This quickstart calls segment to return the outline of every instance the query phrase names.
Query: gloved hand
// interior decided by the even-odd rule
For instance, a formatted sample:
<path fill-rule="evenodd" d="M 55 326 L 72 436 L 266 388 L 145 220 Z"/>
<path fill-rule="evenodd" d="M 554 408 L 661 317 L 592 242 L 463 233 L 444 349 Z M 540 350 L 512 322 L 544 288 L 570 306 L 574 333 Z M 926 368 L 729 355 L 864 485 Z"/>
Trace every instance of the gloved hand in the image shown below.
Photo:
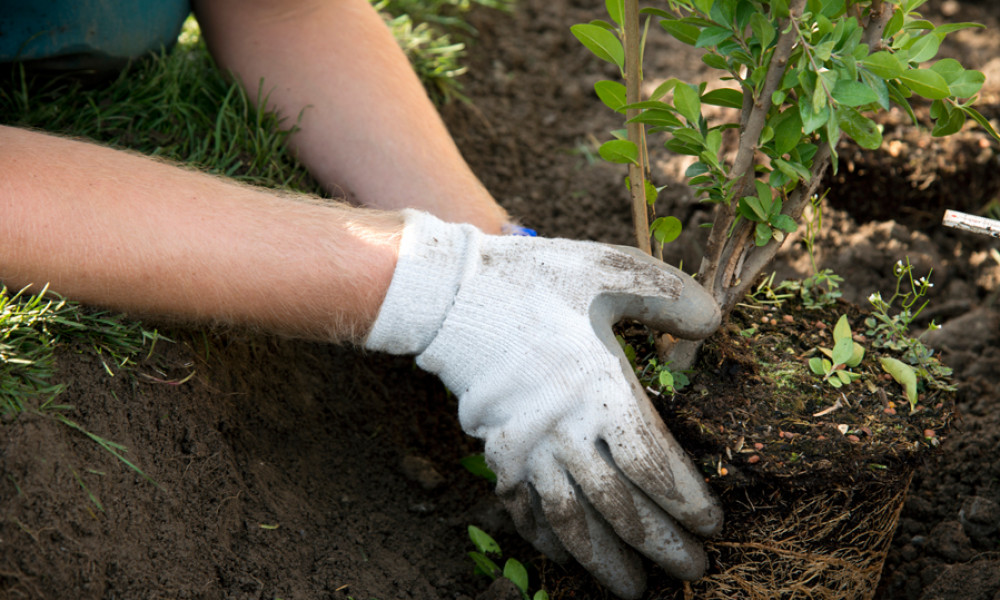
<path fill-rule="evenodd" d="M 464 430 L 486 441 L 486 461 L 497 475 L 497 491 L 522 535 L 554 560 L 566 559 L 567 551 L 615 594 L 634 599 L 645 589 L 645 575 L 637 550 L 683 580 L 699 578 L 707 563 L 698 535 L 710 535 L 720 530 L 723 514 L 704 481 L 655 412 L 613 334 L 610 325 L 627 316 L 681 337 L 700 338 L 711 334 L 719 324 L 719 310 L 713 299 L 687 275 L 629 248 L 558 239 L 486 236 L 471 226 L 444 223 L 427 214 L 407 210 L 398 263 L 384 303 L 364 346 L 395 354 L 416 354 L 419 367 L 436 374 L 459 398 L 459 417 Z"/>

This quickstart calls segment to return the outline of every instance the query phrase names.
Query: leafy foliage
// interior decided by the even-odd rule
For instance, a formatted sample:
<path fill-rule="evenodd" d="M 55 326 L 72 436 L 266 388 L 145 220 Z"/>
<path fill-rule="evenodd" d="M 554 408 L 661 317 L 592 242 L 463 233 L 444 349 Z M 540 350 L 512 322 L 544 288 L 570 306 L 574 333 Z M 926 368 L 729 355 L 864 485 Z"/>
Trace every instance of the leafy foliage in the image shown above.
<path fill-rule="evenodd" d="M 668 0 L 667 5 L 635 10 L 636 0 L 605 0 L 610 20 L 572 26 L 573 34 L 600 59 L 616 65 L 625 81 L 597 81 L 594 88 L 602 103 L 624 116 L 629 132 L 603 144 L 600 154 L 610 161 L 629 165 L 633 184 L 637 171 L 649 175 L 645 132 L 666 132 L 666 150 L 696 158 L 685 174 L 699 199 L 717 208 L 698 277 L 727 313 L 755 282 L 789 232 L 795 231 L 828 166 L 838 168 L 837 143 L 845 135 L 864 148 L 880 148 L 883 133 L 871 116 L 899 105 L 916 121 L 910 102 L 917 96 L 930 100 L 934 136 L 954 134 L 971 119 L 997 140 L 1000 136 L 972 105 L 985 79 L 981 72 L 964 68 L 956 59 L 935 59 L 942 41 L 948 33 L 981 25 L 970 23 L 935 25 L 916 12 L 926 0 Z M 679 41 L 701 50 L 703 63 L 720 72 L 716 82 L 689 82 L 668 78 L 645 99 L 638 96 L 642 75 L 634 15 L 643 16 Z M 836 276 L 816 270 L 806 293 L 819 305 L 833 301 L 838 296 Z M 703 113 L 706 105 L 738 109 L 738 117 L 724 122 L 709 122 Z M 739 146 L 734 160 L 724 159 L 723 134 L 728 129 L 739 129 Z M 657 187 L 646 181 L 630 189 L 645 189 L 645 201 L 655 202 Z M 677 237 L 679 223 L 671 225 L 670 236 L 656 235 L 661 243 Z"/>

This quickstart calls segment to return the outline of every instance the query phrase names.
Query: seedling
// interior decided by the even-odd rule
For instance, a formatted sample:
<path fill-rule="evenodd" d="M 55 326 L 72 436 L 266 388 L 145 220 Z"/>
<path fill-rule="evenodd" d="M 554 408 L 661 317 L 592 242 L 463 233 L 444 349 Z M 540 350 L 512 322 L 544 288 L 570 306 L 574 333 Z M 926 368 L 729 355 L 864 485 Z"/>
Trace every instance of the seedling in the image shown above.
<path fill-rule="evenodd" d="M 821 309 L 834 304 L 843 294 L 838 288 L 844 279 L 829 269 L 819 269 L 816 258 L 815 249 L 816 237 L 822 228 L 822 198 L 815 195 L 810 199 L 811 211 L 803 212 L 803 219 L 805 230 L 802 237 L 809 257 L 812 270 L 812 274 L 800 281 L 790 280 L 784 282 L 778 287 L 799 293 L 805 309 Z"/>
<path fill-rule="evenodd" d="M 655 352 L 642 357 L 638 356 L 635 347 L 630 344 L 621 336 L 615 336 L 623 350 L 626 357 L 634 367 L 636 375 L 643 387 L 654 393 L 660 393 L 665 392 L 671 394 L 678 392 L 690 383 L 687 373 L 681 370 L 672 369 L 669 362 L 661 363 Z M 649 347 L 655 347 L 655 341 L 652 337 L 648 340 Z"/>
<path fill-rule="evenodd" d="M 493 555 L 499 559 L 502 553 L 498 544 L 491 536 L 481 529 L 473 525 L 469 525 L 468 534 L 477 550 L 467 553 L 475 564 L 476 572 L 488 576 L 494 580 L 501 576 L 511 580 L 520 591 L 525 600 L 548 600 L 549 596 L 545 590 L 539 590 L 529 597 L 528 589 L 529 583 L 528 572 L 522 563 L 513 558 L 508 558 L 502 570 L 488 555 Z"/>
<path fill-rule="evenodd" d="M 929 303 L 925 298 L 933 285 L 930 281 L 931 271 L 924 277 L 914 278 L 913 267 L 907 257 L 905 263 L 901 260 L 894 265 L 893 272 L 896 279 L 896 286 L 893 295 L 886 301 L 879 292 L 873 293 L 868 299 L 872 307 L 871 315 L 865 321 L 867 328 L 866 335 L 872 338 L 873 346 L 890 350 L 899 354 L 901 359 L 889 358 L 881 360 L 882 368 L 903 386 L 912 411 L 916 406 L 918 397 L 917 390 L 918 383 L 922 380 L 932 387 L 944 390 L 955 390 L 954 386 L 947 382 L 953 371 L 939 362 L 933 351 L 922 342 L 923 333 L 917 337 L 910 336 L 910 327 Z M 940 329 L 939 325 L 932 321 L 925 332 Z"/>
<path fill-rule="evenodd" d="M 809 360 L 809 367 L 815 374 L 823 376 L 823 380 L 835 388 L 839 388 L 860 378 L 860 375 L 848 369 L 859 366 L 865 354 L 864 347 L 853 340 L 853 336 L 846 315 L 841 315 L 833 330 L 834 345 L 833 349 L 823 348 L 818 349 L 828 358 L 814 357 Z"/>

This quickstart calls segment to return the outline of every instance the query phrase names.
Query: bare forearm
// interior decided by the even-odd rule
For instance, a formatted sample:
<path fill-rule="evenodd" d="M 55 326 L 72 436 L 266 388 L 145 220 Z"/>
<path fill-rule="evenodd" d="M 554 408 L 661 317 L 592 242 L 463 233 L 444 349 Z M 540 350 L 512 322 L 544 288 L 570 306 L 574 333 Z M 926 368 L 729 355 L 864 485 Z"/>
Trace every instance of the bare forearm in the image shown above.
<path fill-rule="evenodd" d="M 341 191 L 365 205 L 393 209 L 413 207 L 432 212 L 444 220 L 470 222 L 491 233 L 498 233 L 507 217 L 468 167 L 395 40 L 367 0 L 264 0 L 195 0 L 194 5 L 209 47 L 221 67 L 235 72 L 254 99 L 261 87 L 269 105 L 292 122 L 302 113 L 301 130 L 289 140 L 311 172 L 335 194 Z"/>
<path fill-rule="evenodd" d="M 251 188 L 123 152 L 13 128 L 0 128 L 0 240 L 0 279 L 10 288 L 50 283 L 53 290 L 78 300 L 143 314 L 167 315 L 190 320 L 246 324 L 281 333 L 320 339 L 361 339 L 375 319 L 395 266 L 402 221 L 398 214 L 319 204 L 281 197 L 267 190 Z"/>

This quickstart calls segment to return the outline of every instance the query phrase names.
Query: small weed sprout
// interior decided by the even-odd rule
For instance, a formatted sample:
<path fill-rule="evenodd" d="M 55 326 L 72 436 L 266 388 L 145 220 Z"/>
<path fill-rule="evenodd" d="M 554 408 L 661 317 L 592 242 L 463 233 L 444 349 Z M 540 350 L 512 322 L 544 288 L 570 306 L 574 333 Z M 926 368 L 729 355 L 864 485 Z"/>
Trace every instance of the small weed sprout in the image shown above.
<path fill-rule="evenodd" d="M 853 337 L 846 315 L 841 315 L 833 330 L 834 345 L 833 349 L 823 348 L 818 349 L 828 358 L 814 357 L 809 360 L 809 366 L 813 373 L 822 376 L 824 381 L 837 389 L 859 379 L 861 375 L 848 370 L 859 366 L 865 354 L 864 347 L 854 341 Z"/>
<path fill-rule="evenodd" d="M 821 309 L 834 304 L 842 295 L 839 288 L 844 279 L 829 269 L 819 269 L 816 259 L 815 250 L 816 237 L 822 228 L 822 198 L 814 194 L 810 200 L 811 216 L 802 216 L 805 227 L 803 238 L 812 268 L 812 274 L 801 281 L 793 280 L 782 282 L 779 287 L 799 294 L 806 309 Z"/>
<path fill-rule="evenodd" d="M 481 529 L 473 525 L 468 525 L 468 534 L 477 550 L 467 553 L 475 564 L 475 572 L 488 576 L 494 580 L 501 576 L 510 580 L 520 591 L 524 600 L 548 600 L 550 595 L 544 590 L 539 590 L 530 596 L 528 591 L 529 579 L 527 570 L 522 563 L 513 558 L 508 558 L 502 570 L 488 555 L 493 555 L 499 559 L 502 553 L 498 543 L 491 536 Z"/>
<path fill-rule="evenodd" d="M 921 380 L 933 388 L 950 391 L 956 389 L 948 381 L 953 371 L 939 362 L 933 351 L 922 342 L 923 334 L 914 338 L 910 334 L 911 326 L 927 306 L 926 296 L 934 284 L 930 282 L 931 270 L 924 276 L 915 279 L 910 259 L 897 261 L 893 268 L 896 284 L 893 294 L 887 301 L 879 292 L 873 293 L 868 299 L 872 307 L 871 315 L 865 321 L 867 328 L 866 335 L 872 338 L 873 346 L 894 351 L 901 355 L 901 360 L 890 358 L 882 361 L 882 368 L 904 387 L 912 411 L 917 403 L 917 386 Z M 940 329 L 939 325 L 932 321 L 925 332 Z"/>
<path fill-rule="evenodd" d="M 643 387 L 656 394 L 665 393 L 674 394 L 689 385 L 690 381 L 685 371 L 671 369 L 671 362 L 660 362 L 655 351 L 646 356 L 639 358 L 636 349 L 621 336 L 615 336 L 630 363 L 634 366 L 636 375 Z M 651 335 L 648 341 L 651 348 L 655 348 L 655 341 Z"/>

